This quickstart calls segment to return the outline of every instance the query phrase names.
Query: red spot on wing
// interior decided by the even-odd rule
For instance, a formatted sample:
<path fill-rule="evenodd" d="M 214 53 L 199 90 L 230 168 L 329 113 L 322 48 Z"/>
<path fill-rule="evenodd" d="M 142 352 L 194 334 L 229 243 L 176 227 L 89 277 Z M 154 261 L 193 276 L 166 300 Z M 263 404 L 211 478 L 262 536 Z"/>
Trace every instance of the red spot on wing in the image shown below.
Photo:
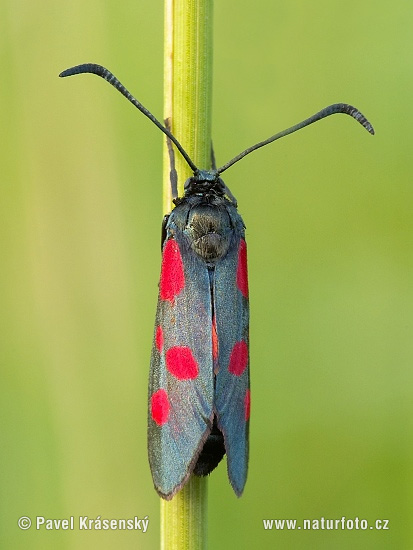
<path fill-rule="evenodd" d="M 164 340 L 162 327 L 159 324 L 156 328 L 155 340 L 156 346 L 156 347 L 160 353 L 162 351 L 163 347 Z"/>
<path fill-rule="evenodd" d="M 248 284 L 247 261 L 247 253 L 246 244 L 245 240 L 241 239 L 238 252 L 238 259 L 236 279 L 237 286 L 239 290 L 240 290 L 244 297 L 248 298 Z"/>
<path fill-rule="evenodd" d="M 182 346 L 174 346 L 167 350 L 166 355 L 166 365 L 168 370 L 172 375 L 181 380 L 195 379 L 198 375 L 199 371 L 197 362 L 194 357 L 190 348 Z"/>
<path fill-rule="evenodd" d="M 250 410 L 251 402 L 250 389 L 247 389 L 245 394 L 244 401 L 244 415 L 245 421 L 248 421 L 250 417 Z"/>
<path fill-rule="evenodd" d="M 241 340 L 235 344 L 231 352 L 230 357 L 229 364 L 228 368 L 229 372 L 237 376 L 242 375 L 246 368 L 248 363 L 248 347 L 245 341 Z"/>
<path fill-rule="evenodd" d="M 151 400 L 151 415 L 154 421 L 160 426 L 166 423 L 168 420 L 170 409 L 170 405 L 167 393 L 164 389 L 159 389 L 152 395 Z"/>
<path fill-rule="evenodd" d="M 163 253 L 162 262 L 160 282 L 160 298 L 163 300 L 168 300 L 173 303 L 174 298 L 179 294 L 184 287 L 185 283 L 185 279 L 182 259 L 179 247 L 177 243 L 174 239 L 169 239 L 166 243 Z"/>
<path fill-rule="evenodd" d="M 212 356 L 214 361 L 217 360 L 218 356 L 218 341 L 216 325 L 216 322 L 215 315 L 212 322 Z"/>

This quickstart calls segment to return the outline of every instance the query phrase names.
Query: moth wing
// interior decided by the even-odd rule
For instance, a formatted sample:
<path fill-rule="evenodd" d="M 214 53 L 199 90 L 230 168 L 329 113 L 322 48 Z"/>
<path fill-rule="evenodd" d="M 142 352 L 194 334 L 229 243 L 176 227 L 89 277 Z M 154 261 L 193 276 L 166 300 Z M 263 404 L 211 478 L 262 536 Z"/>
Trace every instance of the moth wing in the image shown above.
<path fill-rule="evenodd" d="M 223 433 L 227 457 L 228 475 L 232 486 L 237 495 L 241 495 L 246 481 L 248 465 L 249 410 L 250 406 L 249 373 L 249 310 L 246 256 L 246 245 L 244 240 L 238 236 L 231 245 L 228 254 L 215 266 L 214 289 L 215 317 L 218 345 L 218 371 L 216 377 L 215 404 L 218 421 L 218 426 Z"/>
<path fill-rule="evenodd" d="M 184 485 L 191 474 L 203 445 L 211 430 L 213 417 L 213 403 L 212 322 L 212 307 L 209 275 L 207 267 L 194 254 L 182 232 L 176 232 L 174 237 L 164 243 L 154 342 L 152 350 L 149 387 L 148 440 L 149 459 L 155 488 L 160 495 L 168 500 Z"/>

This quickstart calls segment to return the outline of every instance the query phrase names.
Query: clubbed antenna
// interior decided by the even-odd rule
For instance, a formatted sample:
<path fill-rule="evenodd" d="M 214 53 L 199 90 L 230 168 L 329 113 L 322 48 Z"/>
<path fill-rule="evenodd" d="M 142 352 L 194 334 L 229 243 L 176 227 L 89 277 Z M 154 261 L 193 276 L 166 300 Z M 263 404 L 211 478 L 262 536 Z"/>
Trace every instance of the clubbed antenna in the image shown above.
<path fill-rule="evenodd" d="M 258 143 L 248 148 L 235 157 L 216 171 L 220 174 L 247 155 L 255 150 L 301 129 L 330 115 L 338 113 L 343 113 L 349 115 L 359 122 L 370 134 L 374 135 L 374 129 L 370 123 L 359 110 L 349 104 L 339 103 L 328 106 L 312 116 L 297 124 L 287 129 L 272 136 L 266 140 Z"/>
<path fill-rule="evenodd" d="M 370 123 L 359 110 L 348 104 L 338 103 L 329 106 L 301 122 L 287 129 L 272 136 L 264 141 L 258 143 L 246 149 L 214 172 L 220 174 L 250 153 L 270 143 L 295 132 L 330 115 L 340 113 L 346 114 L 352 117 L 364 127 L 370 134 L 374 135 L 374 129 Z M 111 84 L 158 127 L 175 145 L 194 173 L 199 173 L 198 169 L 177 139 L 173 135 L 167 127 L 165 127 L 133 96 L 109 70 L 102 66 L 95 64 L 87 63 L 70 68 L 60 73 L 60 77 L 72 76 L 76 74 L 89 73 L 95 74 L 103 78 Z"/>
<path fill-rule="evenodd" d="M 86 63 L 69 68 L 60 73 L 58 77 L 65 77 L 78 74 L 89 73 L 98 75 L 107 81 L 119 91 L 123 95 L 158 127 L 176 146 L 194 173 L 198 171 L 197 167 L 192 161 L 182 146 L 167 128 L 166 128 L 138 101 L 108 69 L 100 65 L 90 63 Z"/>

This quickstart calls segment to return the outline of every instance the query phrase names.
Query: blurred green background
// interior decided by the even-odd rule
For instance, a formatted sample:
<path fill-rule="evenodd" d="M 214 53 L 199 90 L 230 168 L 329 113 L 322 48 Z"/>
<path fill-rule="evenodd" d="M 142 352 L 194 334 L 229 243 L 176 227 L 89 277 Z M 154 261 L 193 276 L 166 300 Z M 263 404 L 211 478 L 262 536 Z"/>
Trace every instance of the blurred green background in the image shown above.
<path fill-rule="evenodd" d="M 377 130 L 374 138 L 348 117 L 335 116 L 257 152 L 233 167 L 224 179 L 237 198 L 247 227 L 251 301 L 251 360 L 253 401 L 250 472 L 244 496 L 237 501 L 228 483 L 224 464 L 211 476 L 209 484 L 209 548 L 381 549 L 413 547 L 412 445 L 413 393 L 412 177 L 413 9 L 411 1 L 255 1 L 229 0 L 215 4 L 213 136 L 218 166 L 248 146 L 335 102 L 352 102 L 368 116 Z M 159 544 L 159 500 L 152 486 L 146 451 L 146 393 L 160 261 L 162 135 L 110 87 L 91 75 L 61 81 L 56 75 L 68 66 L 89 61 L 107 65 L 156 116 L 162 116 L 163 3 L 146 0 L 117 2 L 0 1 L 1 111 L 1 464 L 0 548 L 10 549 L 153 549 Z M 149 515 L 149 532 L 20 531 L 16 522 L 21 515 L 60 518 L 83 515 L 116 518 Z M 263 531 L 262 518 L 339 518 L 390 519 L 388 531 Z"/>

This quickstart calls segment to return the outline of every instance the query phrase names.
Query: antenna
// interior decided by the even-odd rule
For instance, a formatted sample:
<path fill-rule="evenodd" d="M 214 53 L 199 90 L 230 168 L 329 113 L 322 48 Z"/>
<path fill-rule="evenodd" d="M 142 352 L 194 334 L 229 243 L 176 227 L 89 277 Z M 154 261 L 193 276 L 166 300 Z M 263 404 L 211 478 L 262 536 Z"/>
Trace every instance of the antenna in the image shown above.
<path fill-rule="evenodd" d="M 97 75 L 101 77 L 107 81 L 119 91 L 123 95 L 158 127 L 176 146 L 194 173 L 199 171 L 198 169 L 177 139 L 173 135 L 170 131 L 166 128 L 138 101 L 108 69 L 98 64 L 86 63 L 65 70 L 59 74 L 59 77 L 65 77 L 78 74 L 89 73 Z"/>
<path fill-rule="evenodd" d="M 229 161 L 214 172 L 221 174 L 234 164 L 255 150 L 297 131 L 328 116 L 339 113 L 347 114 L 353 118 L 363 126 L 370 134 L 374 135 L 374 130 L 372 125 L 360 111 L 351 105 L 343 103 L 337 103 L 329 106 L 301 122 L 258 143 L 248 148 Z M 59 74 L 60 77 L 65 77 L 77 74 L 88 73 L 95 74 L 103 78 L 111 84 L 158 127 L 175 145 L 192 170 L 194 174 L 200 172 L 177 139 L 173 135 L 168 128 L 164 127 L 123 85 L 109 70 L 100 65 L 87 63 L 67 69 Z"/>
<path fill-rule="evenodd" d="M 374 135 L 374 129 L 370 123 L 359 110 L 349 104 L 339 103 L 328 106 L 312 116 L 297 124 L 287 129 L 272 136 L 271 137 L 248 148 L 239 154 L 216 171 L 220 174 L 247 155 L 259 148 L 299 130 L 332 114 L 341 113 L 349 115 L 359 122 L 370 134 Z"/>

